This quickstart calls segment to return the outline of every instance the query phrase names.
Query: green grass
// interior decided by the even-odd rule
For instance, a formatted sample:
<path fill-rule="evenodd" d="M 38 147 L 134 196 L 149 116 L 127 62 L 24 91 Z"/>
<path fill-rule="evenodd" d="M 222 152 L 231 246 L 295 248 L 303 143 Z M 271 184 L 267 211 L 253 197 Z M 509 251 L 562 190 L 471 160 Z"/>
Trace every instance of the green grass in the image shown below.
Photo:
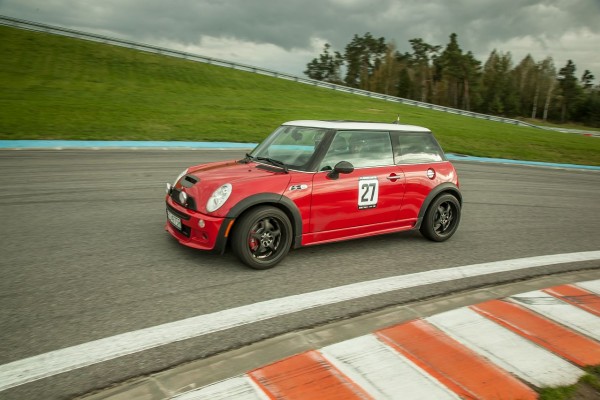
<path fill-rule="evenodd" d="M 403 123 L 421 125 L 432 129 L 446 151 L 479 156 L 592 165 L 600 165 L 600 139 L 528 128 L 481 120 L 376 100 L 241 71 L 80 40 L 0 26 L 0 139 L 160 140 L 259 142 L 282 122 L 297 119 L 344 119 L 392 122 L 399 113 Z"/>
<path fill-rule="evenodd" d="M 586 374 L 574 385 L 554 388 L 547 388 L 540 390 L 539 400 L 563 400 L 586 399 L 598 398 L 600 394 L 600 366 L 585 367 Z"/>
<path fill-rule="evenodd" d="M 541 389 L 539 400 L 570 400 L 575 392 L 576 388 L 574 384 L 572 386 L 553 388 Z"/>

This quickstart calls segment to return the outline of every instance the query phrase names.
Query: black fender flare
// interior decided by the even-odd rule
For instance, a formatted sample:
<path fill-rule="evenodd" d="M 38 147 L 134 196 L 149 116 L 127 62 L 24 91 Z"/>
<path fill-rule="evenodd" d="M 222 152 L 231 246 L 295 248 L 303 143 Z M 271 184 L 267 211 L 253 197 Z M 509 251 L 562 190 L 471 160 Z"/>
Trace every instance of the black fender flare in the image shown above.
<path fill-rule="evenodd" d="M 230 223 L 252 207 L 259 205 L 268 204 L 275 205 L 284 211 L 290 218 L 294 232 L 294 237 L 292 243 L 293 248 L 300 247 L 302 235 L 302 219 L 300 211 L 294 202 L 289 198 L 277 193 L 260 193 L 245 198 L 232 207 L 227 214 L 219 232 L 219 236 L 217 242 L 216 251 L 222 253 L 224 252 L 227 240 L 225 234 L 229 228 Z"/>
<path fill-rule="evenodd" d="M 415 225 L 414 229 L 420 229 L 421 224 L 423 220 L 424 216 L 432 201 L 436 198 L 443 193 L 449 193 L 455 196 L 458 200 L 462 208 L 462 201 L 463 203 L 462 195 L 458 187 L 454 184 L 450 182 L 446 182 L 439 185 L 434 188 L 428 195 L 424 201 L 419 212 L 418 217 L 417 223 Z"/>

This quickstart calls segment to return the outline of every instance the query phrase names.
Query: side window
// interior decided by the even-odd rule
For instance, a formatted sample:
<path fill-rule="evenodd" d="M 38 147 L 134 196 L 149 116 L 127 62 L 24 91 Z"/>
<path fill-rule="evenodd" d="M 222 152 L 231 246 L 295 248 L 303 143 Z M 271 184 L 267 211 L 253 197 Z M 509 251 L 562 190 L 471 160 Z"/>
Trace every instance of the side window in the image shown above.
<path fill-rule="evenodd" d="M 428 133 L 414 133 L 392 132 L 392 141 L 394 149 L 394 158 L 396 164 L 407 164 L 428 163 L 444 161 L 444 157 L 443 152 L 438 144 L 432 135 Z"/>
<path fill-rule="evenodd" d="M 331 170 L 339 161 L 347 161 L 353 164 L 354 168 L 363 168 L 389 165 L 393 165 L 394 161 L 389 132 L 357 131 L 337 131 L 335 136 L 320 166 L 319 170 Z"/>

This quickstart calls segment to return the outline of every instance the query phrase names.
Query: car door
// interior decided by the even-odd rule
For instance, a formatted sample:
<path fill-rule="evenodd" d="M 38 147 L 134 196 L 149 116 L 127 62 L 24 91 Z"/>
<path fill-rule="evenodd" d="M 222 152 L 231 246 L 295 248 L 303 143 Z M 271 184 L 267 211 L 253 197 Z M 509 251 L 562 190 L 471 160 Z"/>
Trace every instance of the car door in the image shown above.
<path fill-rule="evenodd" d="M 320 167 L 321 171 L 314 175 L 311 209 L 310 233 L 332 232 L 327 238 L 351 236 L 354 229 L 358 233 L 365 233 L 368 229 L 378 230 L 383 225 L 398 220 L 404 194 L 404 176 L 401 168 L 395 166 L 388 132 L 342 131 L 336 133 Z M 331 174 L 332 170 L 339 161 L 347 161 L 354 165 L 354 171 L 348 174 Z"/>

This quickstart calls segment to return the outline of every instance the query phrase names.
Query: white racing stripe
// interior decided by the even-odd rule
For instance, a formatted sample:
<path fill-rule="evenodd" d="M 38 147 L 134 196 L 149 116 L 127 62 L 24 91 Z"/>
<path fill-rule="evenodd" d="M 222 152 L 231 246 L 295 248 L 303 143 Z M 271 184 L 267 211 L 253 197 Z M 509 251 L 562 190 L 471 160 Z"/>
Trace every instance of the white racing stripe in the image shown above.
<path fill-rule="evenodd" d="M 113 336 L 31 357 L 6 364 L 0 366 L 0 391 L 54 375 L 171 343 L 188 339 L 308 309 L 397 290 L 491 274 L 565 263 L 596 260 L 600 259 L 600 251 L 591 251 L 524 258 L 456 267 L 398 276 L 363 282 L 270 300 L 203 315 Z"/>
<path fill-rule="evenodd" d="M 575 384 L 584 373 L 583 371 L 564 360 L 544 349 L 482 316 L 468 308 L 462 308 L 436 315 L 425 319 L 464 345 L 501 367 L 538 387 L 565 386 Z"/>
<path fill-rule="evenodd" d="M 403 398 L 418 400 L 441 399 L 459 400 L 459 397 L 409 360 L 381 342 L 374 335 L 366 335 L 325 347 L 320 350 L 327 360 L 359 386 L 376 399 L 397 399 L 400 393 Z"/>
<path fill-rule="evenodd" d="M 590 313 L 578 307 L 569 304 L 542 291 L 534 291 L 509 297 L 511 300 L 553 320 L 563 325 L 580 332 L 596 340 L 600 341 L 600 318 L 596 318 Z"/>

